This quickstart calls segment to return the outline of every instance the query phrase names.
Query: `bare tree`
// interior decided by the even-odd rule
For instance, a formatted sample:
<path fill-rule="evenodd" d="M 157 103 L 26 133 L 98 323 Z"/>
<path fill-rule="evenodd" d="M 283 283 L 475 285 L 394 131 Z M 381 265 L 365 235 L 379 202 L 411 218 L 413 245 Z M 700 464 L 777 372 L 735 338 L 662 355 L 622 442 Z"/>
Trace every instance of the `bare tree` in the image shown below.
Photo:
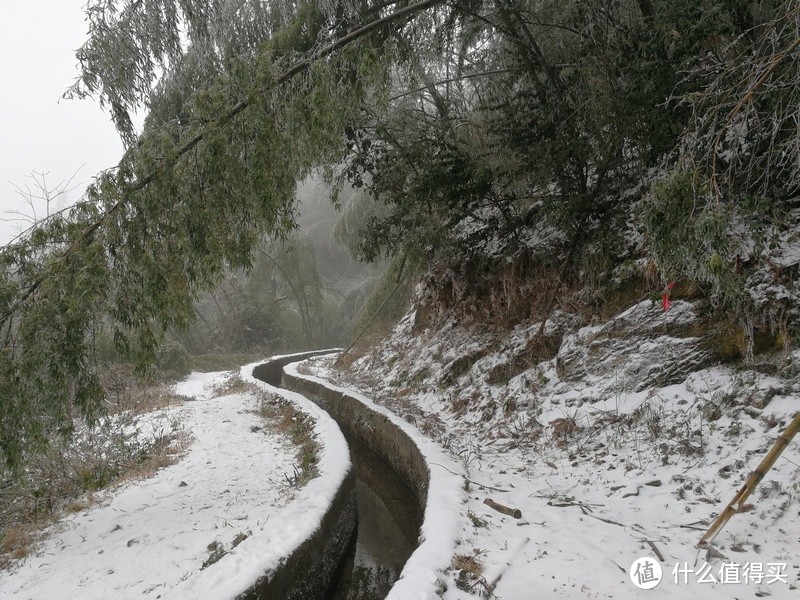
<path fill-rule="evenodd" d="M 70 209 L 73 204 L 64 205 L 69 199 L 69 195 L 81 186 L 81 182 L 75 182 L 82 165 L 68 178 L 63 179 L 53 186 L 48 181 L 49 171 L 33 171 L 26 176 L 27 182 L 22 185 L 18 185 L 11 181 L 7 182 L 12 186 L 26 208 L 18 210 L 12 209 L 6 210 L 0 220 L 15 225 L 20 233 L 9 243 L 13 243 L 23 237 L 27 231 L 39 224 Z"/>

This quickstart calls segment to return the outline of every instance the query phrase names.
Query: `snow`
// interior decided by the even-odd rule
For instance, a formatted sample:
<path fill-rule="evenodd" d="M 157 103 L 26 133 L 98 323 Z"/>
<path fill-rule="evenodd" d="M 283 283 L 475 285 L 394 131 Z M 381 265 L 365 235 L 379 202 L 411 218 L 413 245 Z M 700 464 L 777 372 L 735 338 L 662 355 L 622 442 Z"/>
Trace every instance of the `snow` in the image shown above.
<path fill-rule="evenodd" d="M 280 394 L 316 420 L 314 433 L 322 446 L 317 467 L 320 475 L 298 490 L 289 486 L 287 476 L 293 474 L 295 448 L 283 437 L 266 428 L 257 411 L 260 401 L 254 389 L 212 398 L 213 387 L 231 377 L 232 373 L 194 373 L 176 386 L 176 393 L 194 398 L 180 406 L 160 411 L 149 418 L 166 422 L 179 421 L 192 442 L 180 461 L 157 472 L 153 477 L 100 494 L 97 504 L 50 527 L 36 553 L 0 575 L 0 597 L 17 599 L 64 598 L 96 599 L 121 598 L 231 599 L 249 587 L 314 532 L 350 467 L 346 442 L 333 421 L 309 401 L 252 379 L 252 364 L 242 368 L 241 379 L 265 390 Z M 228 552 L 219 560 L 203 569 L 215 545 Z"/>
<path fill-rule="evenodd" d="M 641 556 L 663 567 L 663 581 L 648 593 L 652 598 L 721 599 L 751 597 L 796 598 L 800 565 L 800 441 L 795 438 L 749 500 L 754 509 L 735 515 L 713 543 L 716 554 L 695 547 L 712 520 L 727 505 L 799 407 L 800 383 L 795 373 L 769 375 L 729 365 L 706 366 L 672 378 L 669 384 L 639 387 L 634 363 L 655 371 L 669 367 L 653 360 L 653 345 L 667 343 L 660 318 L 687 324 L 694 317 L 689 303 L 675 303 L 676 312 L 665 316 L 641 303 L 615 318 L 616 339 L 626 341 L 614 350 L 619 368 L 597 371 L 592 352 L 586 352 L 586 370 L 596 375 L 576 381 L 562 381 L 555 359 L 531 364 L 508 381 L 491 385 L 489 374 L 524 348 L 539 323 L 516 327 L 505 339 L 495 330 L 462 327 L 448 323 L 434 331 L 412 332 L 414 313 L 408 313 L 388 339 L 344 373 L 333 369 L 330 360 L 314 359 L 308 363 L 316 375 L 368 393 L 371 399 L 423 427 L 462 467 L 470 481 L 468 502 L 460 508 L 456 554 L 474 555 L 483 568 L 475 577 L 451 567 L 445 600 L 489 597 L 510 600 L 526 598 L 636 598 L 643 594 L 634 585 L 628 571 Z M 561 347 L 591 342 L 603 325 L 575 329 L 566 335 Z M 474 355 L 477 347 L 483 354 L 466 372 L 455 375 L 448 371 L 459 357 Z M 518 521 L 483 504 L 486 498 L 523 511 Z M 717 583 L 704 583 L 712 575 Z"/>

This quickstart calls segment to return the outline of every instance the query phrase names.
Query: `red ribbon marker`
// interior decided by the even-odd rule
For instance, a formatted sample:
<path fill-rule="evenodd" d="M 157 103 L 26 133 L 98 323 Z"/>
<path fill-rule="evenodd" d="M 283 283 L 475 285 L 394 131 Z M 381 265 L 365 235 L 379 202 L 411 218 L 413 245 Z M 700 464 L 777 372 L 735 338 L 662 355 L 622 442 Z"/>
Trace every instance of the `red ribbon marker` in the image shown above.
<path fill-rule="evenodd" d="M 672 304 L 670 300 L 670 296 L 671 292 L 675 285 L 676 281 L 670 281 L 666 286 L 662 294 L 662 307 L 665 312 L 669 310 Z"/>

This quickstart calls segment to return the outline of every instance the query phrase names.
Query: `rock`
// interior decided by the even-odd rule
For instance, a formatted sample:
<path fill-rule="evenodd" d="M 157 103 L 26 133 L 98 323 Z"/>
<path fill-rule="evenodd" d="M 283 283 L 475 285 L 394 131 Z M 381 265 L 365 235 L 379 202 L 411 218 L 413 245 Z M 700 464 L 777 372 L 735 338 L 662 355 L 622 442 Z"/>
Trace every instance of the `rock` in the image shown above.
<path fill-rule="evenodd" d="M 551 335 L 535 336 L 528 340 L 523 348 L 519 348 L 516 352 L 509 352 L 507 357 L 493 366 L 487 373 L 487 382 L 491 384 L 507 383 L 513 378 L 539 363 L 556 357 L 562 342 L 564 326 Z"/>
<path fill-rule="evenodd" d="M 201 570 L 202 570 L 214 564 L 224 557 L 227 553 L 222 544 L 215 540 L 206 547 L 210 552 L 209 557 L 202 563 Z"/>
<path fill-rule="evenodd" d="M 714 421 L 718 420 L 722 417 L 722 413 L 721 408 L 713 404 L 709 403 L 702 408 L 702 412 L 705 419 L 709 421 Z"/>
<path fill-rule="evenodd" d="M 635 490 L 624 494 L 623 493 L 622 498 L 634 497 L 639 496 L 640 486 L 637 486 Z"/>
<path fill-rule="evenodd" d="M 584 327 L 574 334 L 565 337 L 556 359 L 556 366 L 561 380 L 571 382 L 607 379 L 608 385 L 604 386 L 606 393 L 639 391 L 652 387 L 661 387 L 682 381 L 690 373 L 713 363 L 714 354 L 702 345 L 700 338 L 685 337 L 698 318 L 691 304 L 677 301 L 668 313 L 648 300 L 635 305 L 603 325 Z"/>

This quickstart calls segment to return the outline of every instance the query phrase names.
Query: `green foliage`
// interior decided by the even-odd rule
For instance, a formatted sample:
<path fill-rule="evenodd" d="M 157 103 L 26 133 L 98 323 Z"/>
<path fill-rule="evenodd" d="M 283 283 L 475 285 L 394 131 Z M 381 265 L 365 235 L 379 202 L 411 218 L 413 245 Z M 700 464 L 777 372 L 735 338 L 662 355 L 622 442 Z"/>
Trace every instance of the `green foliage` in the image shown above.
<path fill-rule="evenodd" d="M 796 293 L 794 286 L 798 265 L 781 257 L 781 247 L 797 234 L 796 210 L 800 188 L 797 166 L 800 159 L 796 122 L 800 64 L 791 57 L 799 45 L 800 25 L 797 0 L 776 3 L 722 2 L 689 33 L 701 47 L 715 51 L 696 56 L 682 82 L 681 106 L 691 111 L 673 153 L 665 163 L 649 197 L 642 204 L 640 213 L 647 236 L 647 249 L 671 279 L 680 275 L 707 285 L 711 297 L 743 319 L 752 338 L 754 323 L 785 333 L 798 316 L 789 299 Z M 728 27 L 718 27 L 720 18 Z"/>
<path fill-rule="evenodd" d="M 93 364 L 111 354 L 146 368 L 157 360 L 165 332 L 184 329 L 211 314 L 195 307 L 218 304 L 217 334 L 248 350 L 268 339 L 323 344 L 341 334 L 324 328 L 336 310 L 317 266 L 322 250 L 296 235 L 296 185 L 317 170 L 358 195 L 348 202 L 340 233 L 362 257 L 403 256 L 416 265 L 446 257 L 463 259 L 532 257 L 577 283 L 599 283 L 624 261 L 650 255 L 670 277 L 685 276 L 705 283 L 723 304 L 779 314 L 790 311 L 794 275 L 776 275 L 769 254 L 773 245 L 793 234 L 788 225 L 798 194 L 797 91 L 797 0 L 778 5 L 732 0 L 641 0 L 450 2 L 432 0 L 398 5 L 307 1 L 292 3 L 243 0 L 117 2 L 93 0 L 87 5 L 91 37 L 78 53 L 83 75 L 71 94 L 98 96 L 108 107 L 129 148 L 116 169 L 100 174 L 82 202 L 66 213 L 55 215 L 0 252 L 0 454 L 14 466 L 27 448 L 43 444 L 56 431 L 68 436 L 78 416 L 91 420 L 101 413 L 103 393 Z M 149 109 L 143 133 L 135 135 L 128 114 L 141 107 Z M 185 356 L 176 347 L 165 362 L 183 369 Z M 755 292 L 772 289 L 777 277 L 785 291 L 774 297 Z M 253 277 L 232 281 L 252 267 Z M 748 237 L 751 245 L 734 243 L 735 237 Z M 255 253 L 266 234 L 271 243 Z"/>
<path fill-rule="evenodd" d="M 168 104 L 178 108 L 192 91 L 207 87 L 217 73 L 234 72 L 243 66 L 242 58 L 256 50 L 272 38 L 274 52 L 303 51 L 312 44 L 321 26 L 319 5 L 314 2 L 289 3 L 279 2 L 265 3 L 259 0 L 161 0 L 143 2 L 126 2 L 121 6 L 114 0 L 91 0 L 85 8 L 92 37 L 76 52 L 83 76 L 66 92 L 69 97 L 98 96 L 102 104 L 108 107 L 121 135 L 130 147 L 138 140 L 129 114 L 143 105 L 157 112 Z M 153 88 L 157 81 L 162 93 L 153 96 Z M 161 70 L 167 71 L 172 76 L 159 80 Z M 173 102 L 164 104 L 164 95 L 171 96 Z M 150 122 L 159 118 L 151 113 Z M 206 94 L 209 101 L 214 94 Z"/>
<path fill-rule="evenodd" d="M 710 41 L 734 30 L 723 5 L 676 0 L 656 5 L 654 15 L 643 15 L 638 6 L 628 2 L 503 2 L 493 5 L 476 5 L 456 16 L 460 29 L 453 36 L 428 40 L 430 47 L 416 48 L 422 54 L 438 52 L 442 59 L 411 61 L 402 68 L 410 91 L 395 95 L 393 102 L 364 112 L 348 131 L 345 177 L 359 190 L 368 190 L 369 203 L 361 201 L 360 223 L 347 226 L 362 233 L 358 254 L 368 259 L 401 251 L 437 256 L 487 254 L 516 255 L 526 246 L 541 247 L 547 255 L 573 247 L 574 272 L 585 271 L 598 279 L 632 249 L 623 236 L 631 210 L 651 172 L 672 149 L 690 114 L 685 106 L 667 103 L 673 94 L 698 89 L 691 79 L 682 80 L 681 71 L 697 62 Z M 348 206 L 346 218 L 354 217 Z"/>
<path fill-rule="evenodd" d="M 718 205 L 707 206 L 703 200 L 708 184 L 700 179 L 697 174 L 674 172 L 667 174 L 654 184 L 651 194 L 641 203 L 639 215 L 647 238 L 647 245 L 665 278 L 673 280 L 682 276 L 703 284 L 709 284 L 712 291 L 728 306 L 734 306 L 741 301 L 744 282 L 735 270 L 736 247 L 729 236 L 734 215 L 724 206 Z"/>
<path fill-rule="evenodd" d="M 797 18 L 799 7 L 796 0 L 774 3 L 725 2 L 731 9 L 735 22 L 747 25 L 743 32 L 695 67 L 690 76 L 700 83 L 696 92 L 683 98 L 692 111 L 692 118 L 682 133 L 676 165 L 681 170 L 697 170 L 708 180 L 707 201 L 728 204 L 749 203 L 756 197 L 770 211 L 780 210 L 800 192 L 797 166 L 800 159 L 796 127 L 797 99 L 800 92 L 800 66 L 795 55 L 800 42 L 800 23 Z"/>
<path fill-rule="evenodd" d="M 337 241 L 348 249 L 351 255 L 369 260 L 378 254 L 379 249 L 374 238 L 370 238 L 370 225 L 379 221 L 386 213 L 385 206 L 379 202 L 366 190 L 362 188 L 349 194 L 343 205 L 341 213 L 337 221 L 333 232 Z"/>
<path fill-rule="evenodd" d="M 264 241 L 257 247 L 252 268 L 246 271 L 230 271 L 213 290 L 202 295 L 193 305 L 199 318 L 186 329 L 173 333 L 194 354 L 252 352 L 266 354 L 304 349 L 339 346 L 346 341 L 354 315 L 366 299 L 357 294 L 352 294 L 350 287 L 359 283 L 366 272 L 362 265 L 353 265 L 345 250 L 336 247 L 331 238 L 333 210 L 325 199 L 326 211 L 307 195 L 310 184 L 305 184 L 299 220 L 306 225 L 302 235 L 295 232 L 283 240 Z"/>
<path fill-rule="evenodd" d="M 191 364 L 189 354 L 181 344 L 172 340 L 165 340 L 159 347 L 156 357 L 155 366 L 169 377 L 178 378 L 182 377 L 191 372 Z"/>
<path fill-rule="evenodd" d="M 146 131 L 131 146 L 116 169 L 100 175 L 80 206 L 37 226 L 28 236 L 2 251 L 0 279 L 2 365 L 0 369 L 0 453 L 13 466 L 22 455 L 22 447 L 43 444 L 52 430 L 68 435 L 77 416 L 93 419 L 102 409 L 103 392 L 94 370 L 94 336 L 107 329 L 121 358 L 136 362 L 142 370 L 155 361 L 165 330 L 186 327 L 194 317 L 193 300 L 220 280 L 226 271 L 251 267 L 251 252 L 266 231 L 279 240 L 294 228 L 294 185 L 315 165 L 333 158 L 344 123 L 360 104 L 364 87 L 350 84 L 350 62 L 363 53 L 368 65 L 374 62 L 375 48 L 354 42 L 347 60 L 335 56 L 290 72 L 286 68 L 315 42 L 323 24 L 316 10 L 301 11 L 283 16 L 294 24 L 274 45 L 260 38 L 247 54 L 230 58 L 219 71 L 202 69 L 203 76 L 173 81 L 188 86 L 167 103 L 153 102 L 154 110 L 181 110 L 176 116 L 152 114 Z M 117 115 L 141 100 L 152 79 L 153 62 L 166 58 L 176 70 L 173 29 L 150 39 L 138 21 L 126 30 L 125 14 L 171 4 L 135 3 L 114 18 L 114 25 L 107 30 L 103 6 L 92 4 L 94 35 L 88 47 L 94 53 L 82 83 L 88 91 L 101 90 Z M 130 56 L 141 56 L 141 72 L 132 79 L 117 80 L 131 73 L 118 71 Z M 118 55 L 120 42 L 141 44 L 127 56 Z M 155 101 L 170 88 L 166 85 L 152 93 Z M 370 67 L 357 72 L 368 84 Z M 306 334 L 314 330 L 311 323 L 304 324 Z"/>
<path fill-rule="evenodd" d="M 384 331 L 399 319 L 405 311 L 411 292 L 411 283 L 417 274 L 420 265 L 406 256 L 397 256 L 391 262 L 376 286 L 372 290 L 353 324 L 351 335 L 360 337 L 366 334 Z"/>

